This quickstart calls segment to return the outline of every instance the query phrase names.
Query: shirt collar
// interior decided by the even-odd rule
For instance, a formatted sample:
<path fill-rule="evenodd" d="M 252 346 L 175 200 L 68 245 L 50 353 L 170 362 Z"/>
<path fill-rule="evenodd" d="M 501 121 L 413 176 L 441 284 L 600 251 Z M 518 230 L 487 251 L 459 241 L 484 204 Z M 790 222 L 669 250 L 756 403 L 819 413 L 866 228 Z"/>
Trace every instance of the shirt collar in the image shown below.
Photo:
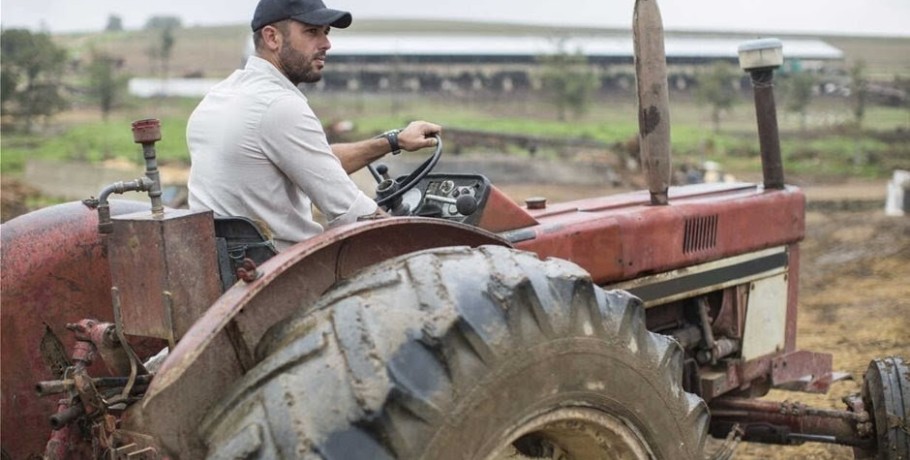
<path fill-rule="evenodd" d="M 253 55 L 251 55 L 248 59 L 244 69 L 250 70 L 254 70 L 268 73 L 280 84 L 285 87 L 293 90 L 305 98 L 305 96 L 299 88 L 295 85 L 277 68 L 270 62 L 260 57 Z"/>

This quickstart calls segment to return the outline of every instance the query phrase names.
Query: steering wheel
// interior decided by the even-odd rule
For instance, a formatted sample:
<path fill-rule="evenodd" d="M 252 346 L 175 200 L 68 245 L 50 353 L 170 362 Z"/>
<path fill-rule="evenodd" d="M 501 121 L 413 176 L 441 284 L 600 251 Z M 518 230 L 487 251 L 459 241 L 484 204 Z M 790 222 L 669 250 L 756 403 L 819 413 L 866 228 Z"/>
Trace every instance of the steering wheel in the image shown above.
<path fill-rule="evenodd" d="M 436 145 L 434 152 L 429 158 L 416 168 L 407 176 L 402 179 L 384 178 L 371 163 L 367 166 L 377 183 L 377 195 L 375 200 L 378 205 L 387 209 L 403 196 L 407 192 L 412 189 L 435 167 L 438 162 L 442 152 L 443 144 L 439 135 L 435 135 Z"/>

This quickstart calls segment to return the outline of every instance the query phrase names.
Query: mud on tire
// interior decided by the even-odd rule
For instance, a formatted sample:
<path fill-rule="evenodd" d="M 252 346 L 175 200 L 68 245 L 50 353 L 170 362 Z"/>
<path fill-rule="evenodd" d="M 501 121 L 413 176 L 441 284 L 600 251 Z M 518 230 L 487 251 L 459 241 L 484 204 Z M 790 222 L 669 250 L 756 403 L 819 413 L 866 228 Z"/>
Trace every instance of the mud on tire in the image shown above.
<path fill-rule="evenodd" d="M 871 413 L 875 430 L 877 448 L 872 451 L 861 451 L 857 458 L 873 458 L 885 460 L 910 459 L 910 366 L 899 356 L 873 360 L 869 365 L 865 374 L 862 395 L 867 408 Z"/>
<path fill-rule="evenodd" d="M 604 291 L 594 285 L 586 272 L 569 262 L 551 259 L 542 261 L 532 254 L 499 247 L 433 249 L 396 258 L 370 268 L 331 289 L 313 308 L 303 310 L 270 330 L 256 351 L 262 361 L 232 388 L 228 397 L 212 410 L 200 428 L 212 458 L 414 459 L 507 458 L 518 453 L 543 458 L 561 452 L 569 458 L 594 458 L 620 453 L 669 459 L 700 458 L 709 416 L 704 402 L 681 389 L 682 351 L 674 340 L 645 330 L 644 311 L 637 299 L 621 291 Z"/>

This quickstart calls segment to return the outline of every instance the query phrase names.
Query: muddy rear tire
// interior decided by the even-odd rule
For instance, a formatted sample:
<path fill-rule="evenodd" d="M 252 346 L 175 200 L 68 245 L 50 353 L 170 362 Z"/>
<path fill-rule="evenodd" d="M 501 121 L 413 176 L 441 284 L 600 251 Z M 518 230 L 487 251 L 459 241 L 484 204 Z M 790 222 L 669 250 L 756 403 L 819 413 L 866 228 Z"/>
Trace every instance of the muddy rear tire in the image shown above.
<path fill-rule="evenodd" d="M 413 459 L 455 459 L 517 458 L 518 453 L 539 458 L 655 458 L 678 459 L 701 458 L 709 414 L 703 400 L 681 389 L 683 351 L 674 340 L 645 330 L 644 311 L 637 299 L 621 291 L 604 291 L 592 284 L 589 274 L 569 262 L 551 259 L 542 261 L 532 254 L 499 247 L 433 249 L 393 259 L 366 270 L 333 288 L 313 307 L 272 328 L 256 350 L 262 361 L 234 386 L 228 397 L 211 411 L 200 429 L 211 458 Z"/>

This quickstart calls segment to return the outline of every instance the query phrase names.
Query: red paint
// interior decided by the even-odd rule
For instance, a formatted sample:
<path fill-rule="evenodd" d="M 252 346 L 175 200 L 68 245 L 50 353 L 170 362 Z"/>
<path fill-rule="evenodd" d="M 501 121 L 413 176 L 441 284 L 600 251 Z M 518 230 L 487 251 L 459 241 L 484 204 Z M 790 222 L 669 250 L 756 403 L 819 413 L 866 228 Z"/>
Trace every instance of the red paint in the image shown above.
<path fill-rule="evenodd" d="M 33 454 L 43 455 L 50 432 L 48 417 L 57 411 L 57 397 L 37 398 L 34 386 L 39 381 L 55 379 L 43 361 L 39 349 L 39 343 L 47 325 L 66 347 L 67 353 L 70 357 L 76 340 L 64 325 L 87 318 L 112 322 L 111 280 L 106 253 L 97 230 L 97 214 L 80 203 L 69 203 L 51 207 L 25 215 L 4 223 L 0 229 L 2 236 L 2 316 L 0 320 L 2 361 L 0 388 L 2 395 L 2 448 L 14 459 L 24 459 Z M 136 202 L 116 201 L 112 203 L 112 215 L 148 209 L 148 205 Z M 94 376 L 108 376 L 103 364 L 96 363 L 90 370 Z"/>
<path fill-rule="evenodd" d="M 206 453 L 197 432 L 198 424 L 211 406 L 222 399 L 229 387 L 211 383 L 235 381 L 246 372 L 243 356 L 249 356 L 267 329 L 302 306 L 311 305 L 333 284 L 361 269 L 400 255 L 429 248 L 451 246 L 508 245 L 495 235 L 468 226 L 437 219 L 421 218 L 395 218 L 361 222 L 334 229 L 283 251 L 257 268 L 261 276 L 252 282 L 236 284 L 216 301 L 175 347 L 153 381 L 142 403 L 132 406 L 124 429 L 155 434 L 165 450 L 194 458 Z"/>
<path fill-rule="evenodd" d="M 651 206 L 647 191 L 556 204 L 540 210 L 525 210 L 494 189 L 480 225 L 516 239 L 518 248 L 575 262 L 588 271 L 597 284 L 607 284 L 694 265 L 775 246 L 788 245 L 791 251 L 791 287 L 789 294 L 786 352 L 793 352 L 794 341 L 798 252 L 795 245 L 804 237 L 804 195 L 795 187 L 771 192 L 750 184 L 714 184 L 671 189 L 668 206 Z M 396 218 L 364 222 L 338 228 L 294 246 L 254 269 L 257 276 L 234 286 L 211 305 L 202 317 L 191 326 L 158 373 L 142 403 L 130 406 L 123 429 L 156 434 L 166 450 L 185 454 L 204 453 L 194 429 L 209 407 L 220 399 L 225 388 L 211 386 L 211 382 L 233 382 L 253 365 L 252 351 L 267 328 L 302 306 L 312 304 L 329 286 L 360 269 L 402 254 L 433 247 L 508 243 L 490 232 L 441 220 L 414 218 Z M 34 419 L 27 429 L 47 441 L 46 416 L 54 410 L 53 403 L 35 402 L 31 386 L 37 381 L 50 379 L 36 353 L 25 350 L 41 336 L 43 321 L 48 321 L 65 343 L 71 343 L 61 324 L 89 317 L 111 319 L 110 278 L 106 257 L 95 229 L 95 214 L 77 204 L 53 213 L 50 219 L 35 217 L 3 227 L 4 349 L 4 426 L 11 426 L 7 408 L 24 409 Z M 753 379 L 771 377 L 773 360 L 781 353 L 730 366 L 723 387 L 745 385 Z M 695 251 L 684 245 L 687 221 L 707 218 L 716 223 L 716 234 L 709 245 L 700 243 Z M 23 305 L 31 311 L 53 310 L 51 317 L 8 313 L 8 305 Z M 34 440 L 6 448 L 13 455 L 33 452 Z M 6 376 L 9 369 L 27 369 L 30 374 L 12 380 Z M 7 362 L 7 353 L 29 357 L 18 360 Z M 789 377 L 798 370 L 792 368 L 786 376 L 777 371 L 776 378 Z M 6 332 L 11 322 L 19 332 Z M 28 315 L 30 323 L 16 323 Z"/>
<path fill-rule="evenodd" d="M 533 232 L 534 238 L 516 243 L 516 247 L 534 252 L 543 257 L 556 257 L 574 262 L 589 272 L 596 283 L 607 284 L 694 265 L 766 248 L 791 244 L 804 238 L 804 194 L 796 188 L 767 192 L 752 184 L 706 184 L 670 190 L 670 204 L 666 206 L 651 206 L 647 191 L 577 201 L 551 206 L 543 211 L 530 213 L 541 224 L 523 230 Z M 685 219 L 717 215 L 717 234 L 715 246 L 700 251 L 684 252 Z"/>
<path fill-rule="evenodd" d="M 483 209 L 481 217 L 478 223 L 478 227 L 493 232 L 500 232 L 532 226 L 538 223 L 528 212 L 520 207 L 506 195 L 494 186 L 491 186 L 489 195 Z"/>

